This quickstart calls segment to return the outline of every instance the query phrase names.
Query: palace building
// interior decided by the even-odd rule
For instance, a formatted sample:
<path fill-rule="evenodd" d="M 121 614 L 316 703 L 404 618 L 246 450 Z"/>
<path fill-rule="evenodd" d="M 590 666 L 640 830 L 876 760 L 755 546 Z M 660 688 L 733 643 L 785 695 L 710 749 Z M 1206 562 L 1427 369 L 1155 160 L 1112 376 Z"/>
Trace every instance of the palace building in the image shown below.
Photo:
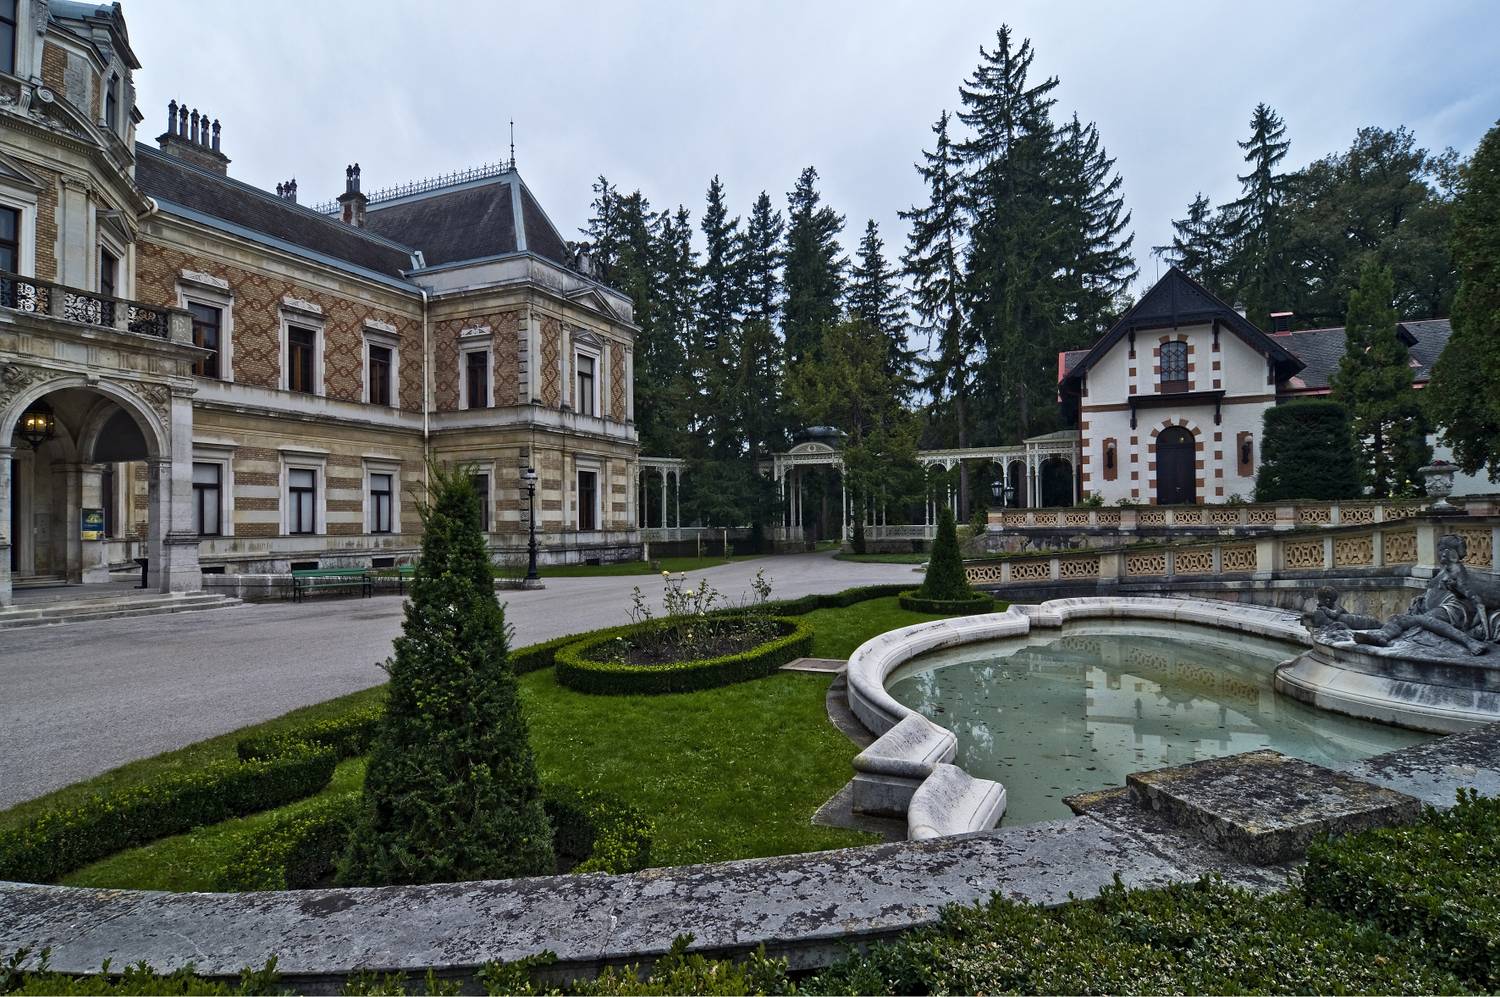
<path fill-rule="evenodd" d="M 295 179 L 269 192 L 234 179 L 221 122 L 173 101 L 154 145 L 137 143 L 132 52 L 121 8 L 57 0 L 0 0 L 0 606 L 18 584 L 99 581 L 145 557 L 151 589 L 196 590 L 204 573 L 281 573 L 293 566 L 378 566 L 413 556 L 421 539 L 417 508 L 429 459 L 472 466 L 496 560 L 525 555 L 530 500 L 523 471 L 535 468 L 535 514 L 544 561 L 638 557 L 635 503 L 638 450 L 632 399 L 633 320 L 630 299 L 592 278 L 586 259 L 564 240 L 515 169 L 514 162 L 365 194 L 358 165 L 349 165 L 338 200 L 322 208 L 299 205 Z"/>

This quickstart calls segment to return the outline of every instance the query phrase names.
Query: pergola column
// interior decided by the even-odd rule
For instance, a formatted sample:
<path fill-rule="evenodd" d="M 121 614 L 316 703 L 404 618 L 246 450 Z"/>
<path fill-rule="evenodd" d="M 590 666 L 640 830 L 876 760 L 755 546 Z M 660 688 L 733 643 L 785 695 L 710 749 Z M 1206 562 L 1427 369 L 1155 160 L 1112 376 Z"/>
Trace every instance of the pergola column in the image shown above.
<path fill-rule="evenodd" d="M 673 488 L 675 511 L 674 524 L 676 528 L 681 528 L 680 489 L 680 469 L 673 469 Z"/>
<path fill-rule="evenodd" d="M 847 540 L 849 535 L 849 510 L 845 469 L 840 465 L 841 497 L 841 527 L 840 542 Z"/>
<path fill-rule="evenodd" d="M 13 448 L 6 446 L 0 446 L 0 607 L 10 606 L 12 602 L 11 557 L 12 546 L 17 543 L 17 539 L 11 536 L 11 505 L 13 498 L 11 475 Z"/>
<path fill-rule="evenodd" d="M 662 529 L 666 529 L 669 525 L 668 514 L 668 469 L 664 467 L 659 468 L 662 480 L 661 503 L 661 517 L 660 524 Z"/>

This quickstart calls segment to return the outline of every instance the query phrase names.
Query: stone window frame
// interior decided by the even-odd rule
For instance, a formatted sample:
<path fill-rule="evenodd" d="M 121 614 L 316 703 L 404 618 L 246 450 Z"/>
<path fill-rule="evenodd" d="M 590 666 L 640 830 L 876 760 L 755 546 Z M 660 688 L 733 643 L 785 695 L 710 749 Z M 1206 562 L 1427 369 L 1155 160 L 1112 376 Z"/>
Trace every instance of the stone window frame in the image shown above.
<path fill-rule="evenodd" d="M 464 329 L 459 332 L 457 357 L 458 373 L 458 409 L 462 411 L 472 410 L 468 400 L 468 377 L 469 355 L 479 352 L 485 353 L 487 358 L 485 366 L 487 371 L 486 408 L 494 408 L 495 384 L 493 337 L 492 329 L 487 325 Z M 492 488 L 494 480 L 492 476 L 491 480 Z"/>
<path fill-rule="evenodd" d="M 398 458 L 366 455 L 363 459 L 362 503 L 364 516 L 363 521 L 364 532 L 368 535 L 396 535 L 401 533 L 401 462 Z M 372 500 L 372 475 L 387 474 L 391 476 L 391 528 L 389 533 L 375 533 L 373 528 L 374 508 Z"/>
<path fill-rule="evenodd" d="M 129 244 L 123 240 L 108 232 L 104 225 L 96 225 L 96 251 L 92 262 L 94 270 L 93 279 L 97 293 L 103 294 L 102 281 L 103 275 L 100 267 L 102 252 L 107 252 L 115 259 L 114 297 L 118 298 L 129 299 L 134 297 L 133 290 L 128 283 L 130 269 L 128 262 Z"/>
<path fill-rule="evenodd" d="M 594 418 L 604 418 L 604 397 L 603 386 L 607 373 L 605 366 L 605 350 L 602 341 L 586 332 L 575 337 L 570 362 L 571 381 L 569 395 L 573 410 L 584 415 L 578 403 L 577 385 L 578 357 L 588 357 L 594 361 L 593 383 L 591 403 L 592 410 L 588 415 Z"/>
<path fill-rule="evenodd" d="M 572 526 L 576 532 L 601 532 L 605 529 L 603 517 L 604 507 L 604 495 L 607 484 L 603 457 L 575 455 L 572 482 Z M 583 493 L 579 485 L 579 476 L 583 473 L 592 473 L 594 477 L 594 524 L 592 530 L 586 531 L 581 528 L 581 517 L 582 507 L 578 497 Z"/>
<path fill-rule="evenodd" d="M 325 397 L 327 388 L 324 357 L 326 348 L 326 321 L 321 306 L 285 296 L 277 308 L 278 318 L 279 363 L 278 388 L 283 391 L 290 391 L 289 348 L 289 333 L 292 326 L 314 332 L 313 391 L 305 393 L 317 397 Z"/>
<path fill-rule="evenodd" d="M 228 281 L 206 274 L 185 270 L 180 272 L 176 285 L 177 307 L 186 310 L 190 303 L 217 309 L 220 313 L 219 346 L 219 375 L 216 380 L 226 383 L 234 383 L 233 360 L 234 330 L 234 295 Z"/>
<path fill-rule="evenodd" d="M 400 370 L 401 358 L 399 333 L 394 326 L 367 320 L 362 327 L 363 339 L 361 362 L 362 374 L 362 400 L 367 404 L 375 404 L 371 401 L 369 349 L 372 345 L 388 349 L 391 355 L 389 394 L 390 401 L 387 407 L 394 410 L 400 408 Z"/>
<path fill-rule="evenodd" d="M 230 538 L 235 535 L 233 515 L 234 505 L 233 498 L 235 485 L 233 456 L 235 448 L 230 445 L 193 441 L 192 463 L 211 463 L 220 465 L 220 532 L 204 539 Z"/>
<path fill-rule="evenodd" d="M 468 468 L 468 474 L 472 477 L 484 477 L 488 483 L 487 502 L 481 502 L 481 521 L 482 533 L 487 537 L 497 531 L 498 518 L 496 514 L 497 480 L 495 465 L 492 460 L 470 461 L 462 461 Z"/>
<path fill-rule="evenodd" d="M 16 209 L 18 213 L 18 256 L 16 273 L 24 277 L 35 278 L 37 261 L 36 246 L 36 228 L 38 213 L 36 190 L 0 176 L 0 206 Z"/>
<path fill-rule="evenodd" d="M 285 537 L 327 536 L 327 452 L 285 447 L 280 450 L 279 492 L 278 501 L 280 535 Z M 290 528 L 290 474 L 291 470 L 313 470 L 315 485 L 314 512 L 314 530 L 310 533 L 291 533 Z"/>

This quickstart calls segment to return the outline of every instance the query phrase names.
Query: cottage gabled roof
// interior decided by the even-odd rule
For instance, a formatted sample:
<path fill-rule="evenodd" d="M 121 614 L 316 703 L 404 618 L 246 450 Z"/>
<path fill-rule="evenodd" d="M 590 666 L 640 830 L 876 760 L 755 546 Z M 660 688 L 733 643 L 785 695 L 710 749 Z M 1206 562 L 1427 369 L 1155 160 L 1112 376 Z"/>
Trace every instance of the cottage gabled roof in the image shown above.
<path fill-rule="evenodd" d="M 1330 390 L 1332 379 L 1346 350 L 1346 331 L 1344 326 L 1273 334 L 1274 338 L 1304 362 L 1303 369 L 1284 383 L 1290 393 L 1322 393 Z M 1407 347 L 1412 363 L 1413 382 L 1420 385 L 1430 380 L 1432 367 L 1445 347 L 1451 334 L 1451 324 L 1448 319 L 1407 320 L 1397 324 L 1398 336 Z"/>
<path fill-rule="evenodd" d="M 403 273 L 416 267 L 412 249 L 372 232 L 356 228 L 248 184 L 205 170 L 147 145 L 137 143 L 136 184 L 142 192 L 157 201 L 165 212 L 222 227 L 241 235 L 337 264 L 351 265 L 387 278 L 403 280 Z"/>
<path fill-rule="evenodd" d="M 367 229 L 421 250 L 426 267 L 490 258 L 526 250 L 567 268 L 571 259 L 564 240 L 513 168 L 496 176 L 368 204 L 366 216 Z"/>
<path fill-rule="evenodd" d="M 1062 377 L 1063 381 L 1077 381 L 1121 340 L 1132 333 L 1218 322 L 1278 366 L 1278 379 L 1290 376 L 1301 369 L 1302 363 L 1295 355 L 1174 265 L 1083 357 L 1068 365 Z"/>

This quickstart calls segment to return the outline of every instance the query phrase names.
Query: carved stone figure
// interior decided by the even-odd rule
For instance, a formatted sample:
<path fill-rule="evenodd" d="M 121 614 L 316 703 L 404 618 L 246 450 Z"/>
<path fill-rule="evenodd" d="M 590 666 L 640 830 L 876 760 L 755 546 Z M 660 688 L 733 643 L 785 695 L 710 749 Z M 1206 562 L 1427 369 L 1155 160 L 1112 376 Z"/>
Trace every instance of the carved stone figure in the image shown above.
<path fill-rule="evenodd" d="M 1345 609 L 1339 602 L 1339 593 L 1330 586 L 1322 586 L 1317 591 L 1315 608 L 1303 619 L 1305 623 L 1313 632 L 1324 633 L 1348 639 L 1347 631 L 1379 629 L 1384 624 L 1378 619 L 1353 613 Z"/>
<path fill-rule="evenodd" d="M 1492 625 L 1485 594 L 1500 603 L 1500 592 L 1493 583 L 1484 582 L 1469 573 L 1462 562 L 1467 552 L 1467 544 L 1461 536 L 1449 533 L 1438 540 L 1437 547 L 1440 567 L 1421 596 L 1414 599 L 1407 613 L 1397 615 L 1378 628 L 1351 627 L 1351 635 L 1356 643 L 1387 647 L 1408 632 L 1421 629 L 1462 645 L 1474 656 L 1488 652 Z"/>

